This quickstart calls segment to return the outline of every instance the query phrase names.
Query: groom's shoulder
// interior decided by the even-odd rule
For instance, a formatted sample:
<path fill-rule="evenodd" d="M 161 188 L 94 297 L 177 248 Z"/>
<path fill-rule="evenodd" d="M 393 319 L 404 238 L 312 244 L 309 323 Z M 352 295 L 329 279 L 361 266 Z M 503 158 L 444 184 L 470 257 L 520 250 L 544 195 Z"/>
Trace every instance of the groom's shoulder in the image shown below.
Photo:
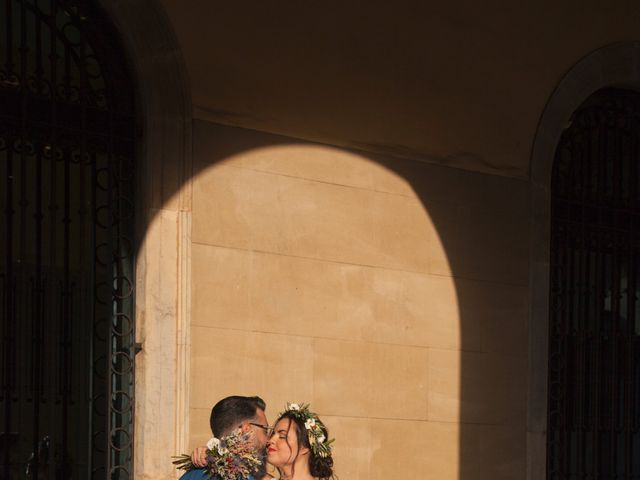
<path fill-rule="evenodd" d="M 179 478 L 181 479 L 179 480 L 198 480 L 209 479 L 208 475 L 206 473 L 205 469 L 195 469 L 187 472 Z"/>
<path fill-rule="evenodd" d="M 209 480 L 210 478 L 206 473 L 205 469 L 195 469 L 187 472 L 180 477 L 180 480 Z M 255 480 L 253 476 L 249 476 L 249 480 Z M 268 476 L 264 478 L 269 478 Z"/>

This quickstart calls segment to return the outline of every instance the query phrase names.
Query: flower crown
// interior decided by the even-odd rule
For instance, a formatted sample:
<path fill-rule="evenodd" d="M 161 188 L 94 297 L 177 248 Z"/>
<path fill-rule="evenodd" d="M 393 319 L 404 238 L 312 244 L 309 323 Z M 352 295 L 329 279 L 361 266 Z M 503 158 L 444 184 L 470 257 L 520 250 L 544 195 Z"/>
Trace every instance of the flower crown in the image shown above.
<path fill-rule="evenodd" d="M 286 409 L 280 413 L 279 418 L 286 413 L 297 419 L 304 421 L 304 425 L 306 430 L 311 449 L 314 454 L 324 458 L 331 455 L 332 444 L 334 439 L 328 440 L 323 432 L 327 431 L 325 425 L 321 422 L 316 414 L 309 410 L 309 404 L 287 403 Z"/>

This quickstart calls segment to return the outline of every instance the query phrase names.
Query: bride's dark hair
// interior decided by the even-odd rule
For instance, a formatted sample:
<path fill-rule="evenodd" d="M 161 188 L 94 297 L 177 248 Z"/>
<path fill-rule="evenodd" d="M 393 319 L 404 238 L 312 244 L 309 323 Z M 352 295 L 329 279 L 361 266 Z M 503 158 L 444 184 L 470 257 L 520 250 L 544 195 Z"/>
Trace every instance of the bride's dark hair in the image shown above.
<path fill-rule="evenodd" d="M 315 453 L 310 444 L 308 436 L 306 433 L 305 422 L 301 419 L 288 412 L 284 412 L 278 419 L 276 423 L 283 419 L 288 419 L 291 421 L 289 427 L 294 426 L 298 439 L 298 450 L 294 459 L 294 463 L 299 453 L 299 449 L 303 447 L 309 449 L 309 466 L 310 474 L 320 480 L 329 480 L 334 478 L 333 469 L 333 460 L 331 454 L 323 457 Z M 329 439 L 328 431 L 324 425 L 320 425 L 320 427 L 325 439 Z"/>

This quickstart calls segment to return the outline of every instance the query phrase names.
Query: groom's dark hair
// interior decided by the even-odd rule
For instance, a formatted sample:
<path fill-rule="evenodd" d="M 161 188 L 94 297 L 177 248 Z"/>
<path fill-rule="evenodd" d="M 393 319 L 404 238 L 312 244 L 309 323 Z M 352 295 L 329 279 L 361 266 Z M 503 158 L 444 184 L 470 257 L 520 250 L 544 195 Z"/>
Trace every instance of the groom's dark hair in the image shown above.
<path fill-rule="evenodd" d="M 216 403 L 212 409 L 210 419 L 210 425 L 213 435 L 218 438 L 228 434 L 240 425 L 244 421 L 254 419 L 258 409 L 265 410 L 266 406 L 265 402 L 258 396 L 249 397 L 241 396 L 229 396 Z"/>

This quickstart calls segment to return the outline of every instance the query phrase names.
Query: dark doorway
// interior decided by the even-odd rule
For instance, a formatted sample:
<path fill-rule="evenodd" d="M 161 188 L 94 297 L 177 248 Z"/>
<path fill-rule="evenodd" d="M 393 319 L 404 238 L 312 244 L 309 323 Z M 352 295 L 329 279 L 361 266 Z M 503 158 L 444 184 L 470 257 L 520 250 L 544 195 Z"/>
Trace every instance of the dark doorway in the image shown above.
<path fill-rule="evenodd" d="M 0 477 L 5 479 L 132 478 L 134 338 L 133 257 L 133 202 L 135 143 L 134 88 L 116 33 L 93 2 L 57 0 L 0 0 L 0 204 L 2 219 L 0 242 L 1 351 L 0 356 Z"/>
<path fill-rule="evenodd" d="M 640 303 L 638 299 L 640 284 L 640 95 L 632 91 L 613 89 L 597 91 L 574 114 L 570 125 L 564 132 L 556 152 L 552 181 L 548 429 L 547 436 L 547 479 L 640 479 Z"/>

